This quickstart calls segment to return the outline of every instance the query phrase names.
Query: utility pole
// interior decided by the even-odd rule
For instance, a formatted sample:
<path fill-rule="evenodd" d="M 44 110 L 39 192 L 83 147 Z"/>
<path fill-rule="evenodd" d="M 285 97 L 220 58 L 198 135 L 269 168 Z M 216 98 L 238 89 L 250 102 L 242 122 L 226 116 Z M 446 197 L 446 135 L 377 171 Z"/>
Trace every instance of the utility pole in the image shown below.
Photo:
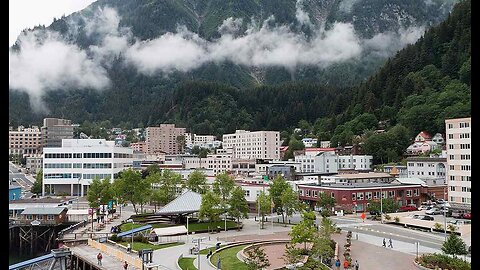
<path fill-rule="evenodd" d="M 197 256 L 198 254 L 197 261 L 197 269 L 200 270 L 200 253 L 201 247 L 200 249 L 200 244 L 205 238 L 206 237 L 202 237 L 200 238 L 196 238 L 192 240 L 195 244 L 196 242 L 198 246 L 198 251 Z"/>
<path fill-rule="evenodd" d="M 381 206 L 381 213 L 380 211 L 381 217 L 381 222 L 383 225 L 383 190 L 381 186 L 380 190 L 381 192 L 380 196 Z"/>

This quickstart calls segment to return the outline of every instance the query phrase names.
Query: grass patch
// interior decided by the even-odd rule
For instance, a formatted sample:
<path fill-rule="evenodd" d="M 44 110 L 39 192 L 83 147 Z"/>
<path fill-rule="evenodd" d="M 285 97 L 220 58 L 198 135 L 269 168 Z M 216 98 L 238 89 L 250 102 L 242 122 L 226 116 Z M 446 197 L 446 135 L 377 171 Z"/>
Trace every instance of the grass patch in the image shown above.
<path fill-rule="evenodd" d="M 184 270 L 193 270 L 197 269 L 193 264 L 193 262 L 195 258 L 182 258 L 178 260 L 178 263 L 181 269 Z"/>
<path fill-rule="evenodd" d="M 134 223 L 132 228 L 132 224 L 130 223 L 123 223 L 125 224 L 121 224 L 120 227 L 121 231 L 124 232 L 131 230 L 133 227 L 133 229 L 148 225 L 149 224 L 143 223 Z M 151 224 L 153 228 L 161 228 L 165 227 L 176 226 L 176 224 L 161 223 L 157 223 L 155 224 Z"/>
<path fill-rule="evenodd" d="M 241 250 L 251 244 L 244 244 L 246 245 L 242 245 L 229 248 L 223 250 L 212 255 L 211 260 L 212 264 L 216 266 L 219 256 L 221 259 L 221 268 L 224 269 L 247 270 L 248 270 L 247 265 L 238 259 L 236 255 Z"/>
<path fill-rule="evenodd" d="M 211 249 L 212 252 L 215 251 L 215 247 L 211 247 L 209 248 L 208 248 L 200 250 L 200 254 L 203 255 L 207 255 Z M 224 247 L 226 245 L 220 245 L 220 247 Z"/>
<path fill-rule="evenodd" d="M 168 243 L 156 245 L 153 245 L 149 243 L 135 242 L 133 244 L 133 250 L 140 251 L 138 250 L 147 249 L 152 249 L 154 250 L 166 248 L 179 245 L 180 245 L 184 244 L 179 242 L 172 243 Z M 118 242 L 118 244 L 120 244 L 124 246 L 127 246 L 129 242 Z"/>
<path fill-rule="evenodd" d="M 214 222 L 210 223 L 206 222 L 198 223 L 189 223 L 188 231 L 191 232 L 203 231 L 207 231 L 210 227 L 210 230 L 218 228 L 217 227 L 217 226 L 221 228 L 221 230 L 224 230 L 225 225 L 225 221 L 217 221 L 219 222 Z M 236 228 L 237 224 L 233 221 L 227 221 L 227 229 Z"/>
<path fill-rule="evenodd" d="M 441 254 L 436 253 L 432 254 L 424 254 L 418 258 L 417 263 L 423 266 L 431 269 L 435 269 L 438 267 L 442 269 L 466 270 L 471 270 L 471 264 L 464 260 L 459 257 L 452 257 Z"/>

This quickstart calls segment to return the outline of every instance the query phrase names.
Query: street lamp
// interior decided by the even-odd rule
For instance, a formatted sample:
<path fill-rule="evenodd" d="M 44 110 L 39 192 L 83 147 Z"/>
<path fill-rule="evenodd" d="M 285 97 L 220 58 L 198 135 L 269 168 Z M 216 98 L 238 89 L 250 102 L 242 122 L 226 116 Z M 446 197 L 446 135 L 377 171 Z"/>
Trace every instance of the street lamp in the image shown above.
<path fill-rule="evenodd" d="M 380 195 L 381 209 L 380 213 L 381 215 L 381 222 L 383 225 L 383 191 L 382 186 L 380 189 L 381 193 Z"/>
<path fill-rule="evenodd" d="M 131 231 L 132 229 L 131 236 L 131 250 L 133 250 L 133 227 L 134 223 L 133 219 L 127 219 L 129 220 L 125 220 L 130 223 L 131 223 Z"/>
<path fill-rule="evenodd" d="M 186 239 L 186 243 L 188 243 L 189 229 L 189 216 L 188 215 L 186 216 L 187 220 L 187 224 L 186 229 L 187 227 Z"/>
<path fill-rule="evenodd" d="M 77 183 L 78 187 L 77 200 L 77 210 L 79 209 L 79 205 L 80 189 L 80 185 L 81 175 L 78 179 Z"/>

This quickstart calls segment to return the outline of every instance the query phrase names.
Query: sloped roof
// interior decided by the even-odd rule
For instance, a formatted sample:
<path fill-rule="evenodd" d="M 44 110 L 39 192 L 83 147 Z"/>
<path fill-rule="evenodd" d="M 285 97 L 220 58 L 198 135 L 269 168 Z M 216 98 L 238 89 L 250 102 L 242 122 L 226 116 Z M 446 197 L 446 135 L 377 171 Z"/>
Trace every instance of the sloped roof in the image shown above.
<path fill-rule="evenodd" d="M 419 184 L 423 186 L 427 186 L 425 182 L 419 178 L 415 177 L 410 177 L 406 178 L 396 178 L 397 181 L 402 184 Z"/>
<path fill-rule="evenodd" d="M 201 194 L 191 191 L 187 191 L 166 205 L 156 213 L 161 215 L 180 214 L 184 214 L 198 212 L 200 209 L 202 199 Z"/>
<path fill-rule="evenodd" d="M 136 233 L 147 230 L 152 228 L 152 225 L 144 225 L 146 226 L 139 227 L 134 229 L 119 233 L 117 236 L 120 237 L 128 236 L 132 234 L 132 233 Z"/>
<path fill-rule="evenodd" d="M 35 207 L 31 208 L 25 208 L 25 210 L 20 214 L 24 215 L 28 214 L 41 215 L 58 215 L 66 209 L 66 207 Z"/>

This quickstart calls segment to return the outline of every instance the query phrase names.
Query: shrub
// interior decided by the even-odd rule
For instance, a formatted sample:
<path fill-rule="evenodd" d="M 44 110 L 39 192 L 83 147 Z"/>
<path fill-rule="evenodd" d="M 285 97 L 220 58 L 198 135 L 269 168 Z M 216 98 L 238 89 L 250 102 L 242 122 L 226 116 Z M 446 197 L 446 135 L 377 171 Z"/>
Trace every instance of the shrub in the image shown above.
<path fill-rule="evenodd" d="M 417 262 L 422 266 L 433 269 L 439 268 L 444 269 L 467 270 L 471 270 L 471 264 L 466 261 L 456 257 L 451 257 L 446 255 L 434 253 L 435 254 L 424 254 L 418 258 Z"/>
<path fill-rule="evenodd" d="M 386 220 L 390 221 L 391 220 L 391 216 L 387 214 L 386 213 L 385 218 Z"/>
<path fill-rule="evenodd" d="M 113 234 L 113 235 L 109 237 L 109 240 L 116 242 L 117 242 L 122 239 L 118 238 L 117 234 Z"/>
<path fill-rule="evenodd" d="M 394 219 L 395 222 L 398 223 L 400 222 L 400 219 L 397 215 Z"/>
<path fill-rule="evenodd" d="M 437 223 L 434 224 L 434 229 L 438 230 L 442 230 L 443 228 L 442 224 L 441 224 L 437 222 Z"/>

